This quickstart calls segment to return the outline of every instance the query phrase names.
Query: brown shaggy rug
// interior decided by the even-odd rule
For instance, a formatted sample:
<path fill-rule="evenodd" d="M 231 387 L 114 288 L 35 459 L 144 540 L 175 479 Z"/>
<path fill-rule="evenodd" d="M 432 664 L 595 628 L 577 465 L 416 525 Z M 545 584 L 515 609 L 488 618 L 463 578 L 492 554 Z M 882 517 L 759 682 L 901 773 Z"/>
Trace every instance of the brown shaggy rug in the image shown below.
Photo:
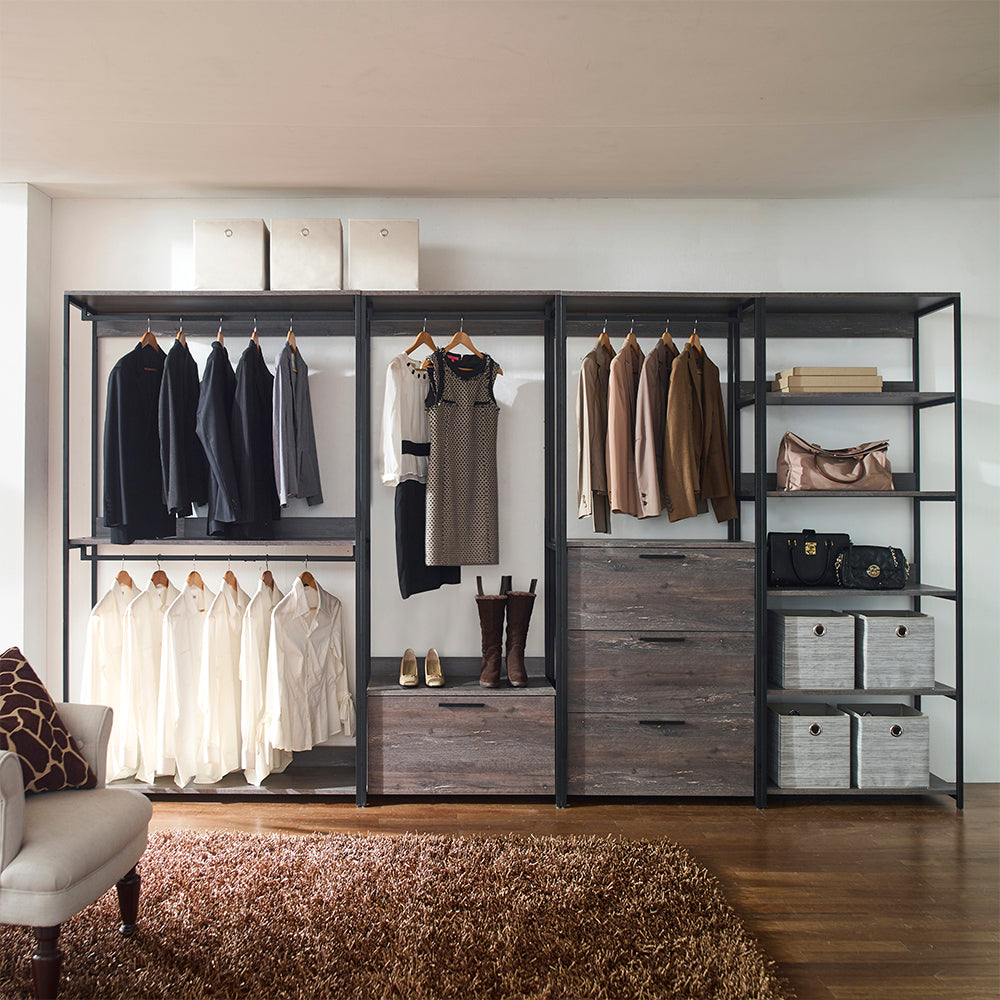
<path fill-rule="evenodd" d="M 154 834 L 140 867 L 143 879 L 139 931 L 130 941 L 120 938 L 115 891 L 64 925 L 59 943 L 64 954 L 61 997 L 70 998 L 361 998 L 708 998 L 716 1000 L 788 998 L 791 994 L 726 901 L 717 882 L 682 849 L 666 841 L 637 841 L 591 837 L 457 837 L 418 835 L 270 835 L 172 832 Z M 1 927 L 0 997 L 30 997 L 30 930 Z"/>

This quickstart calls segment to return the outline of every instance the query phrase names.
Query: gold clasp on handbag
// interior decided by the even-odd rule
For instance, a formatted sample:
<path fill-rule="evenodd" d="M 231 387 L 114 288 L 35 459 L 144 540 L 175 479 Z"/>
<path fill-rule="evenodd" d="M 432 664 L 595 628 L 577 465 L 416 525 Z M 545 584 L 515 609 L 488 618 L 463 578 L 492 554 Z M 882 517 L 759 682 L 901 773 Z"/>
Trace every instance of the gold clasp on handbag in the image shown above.
<path fill-rule="evenodd" d="M 870 564 L 867 569 L 867 574 L 869 577 L 874 579 L 879 577 L 881 572 L 880 567 L 876 564 Z"/>
<path fill-rule="evenodd" d="M 815 556 L 817 553 L 817 543 L 813 541 L 809 541 L 805 543 L 805 554 L 808 556 Z"/>

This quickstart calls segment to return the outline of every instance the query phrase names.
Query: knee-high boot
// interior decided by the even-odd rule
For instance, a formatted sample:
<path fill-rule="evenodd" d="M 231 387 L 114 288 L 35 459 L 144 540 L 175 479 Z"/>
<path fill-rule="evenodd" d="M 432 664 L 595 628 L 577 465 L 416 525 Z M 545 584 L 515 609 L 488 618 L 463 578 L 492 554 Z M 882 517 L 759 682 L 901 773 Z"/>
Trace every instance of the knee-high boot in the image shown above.
<path fill-rule="evenodd" d="M 494 688 L 499 686 L 501 669 L 501 649 L 503 634 L 503 623 L 507 600 L 506 595 L 484 595 L 480 593 L 476 598 L 480 621 L 482 641 L 482 655 L 480 685 L 485 687 Z"/>
<path fill-rule="evenodd" d="M 507 676 L 510 684 L 515 687 L 525 687 L 528 682 L 524 660 L 524 655 L 527 633 L 535 597 L 533 590 L 535 581 L 532 581 L 532 589 L 527 592 L 510 591 L 507 595 L 507 624 L 505 649 Z"/>

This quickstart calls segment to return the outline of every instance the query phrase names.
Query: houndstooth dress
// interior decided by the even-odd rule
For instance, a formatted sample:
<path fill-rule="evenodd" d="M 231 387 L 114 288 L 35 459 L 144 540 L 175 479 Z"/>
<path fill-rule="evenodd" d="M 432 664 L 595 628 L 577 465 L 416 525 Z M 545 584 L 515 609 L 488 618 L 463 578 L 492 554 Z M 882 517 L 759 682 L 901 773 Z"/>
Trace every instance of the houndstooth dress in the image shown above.
<path fill-rule="evenodd" d="M 456 355 L 439 348 L 432 357 L 431 384 L 426 401 L 430 431 L 430 454 L 428 463 L 426 509 L 426 561 L 428 566 L 495 564 L 499 563 L 497 462 L 496 453 L 499 407 L 492 393 L 498 366 L 489 355 Z"/>

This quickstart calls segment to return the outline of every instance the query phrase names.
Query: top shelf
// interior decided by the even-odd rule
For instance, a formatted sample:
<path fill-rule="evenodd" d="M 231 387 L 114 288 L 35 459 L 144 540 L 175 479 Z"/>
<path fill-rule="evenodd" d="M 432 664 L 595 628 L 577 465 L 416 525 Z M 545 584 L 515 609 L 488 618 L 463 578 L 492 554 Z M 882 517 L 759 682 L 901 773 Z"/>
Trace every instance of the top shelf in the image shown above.
<path fill-rule="evenodd" d="M 906 406 L 924 408 L 954 403 L 956 399 L 955 392 L 916 392 L 910 382 L 884 382 L 882 392 L 834 393 L 784 393 L 767 390 L 764 395 L 765 406 Z M 741 408 L 755 404 L 754 383 L 749 381 L 740 382 L 737 406 Z"/>

